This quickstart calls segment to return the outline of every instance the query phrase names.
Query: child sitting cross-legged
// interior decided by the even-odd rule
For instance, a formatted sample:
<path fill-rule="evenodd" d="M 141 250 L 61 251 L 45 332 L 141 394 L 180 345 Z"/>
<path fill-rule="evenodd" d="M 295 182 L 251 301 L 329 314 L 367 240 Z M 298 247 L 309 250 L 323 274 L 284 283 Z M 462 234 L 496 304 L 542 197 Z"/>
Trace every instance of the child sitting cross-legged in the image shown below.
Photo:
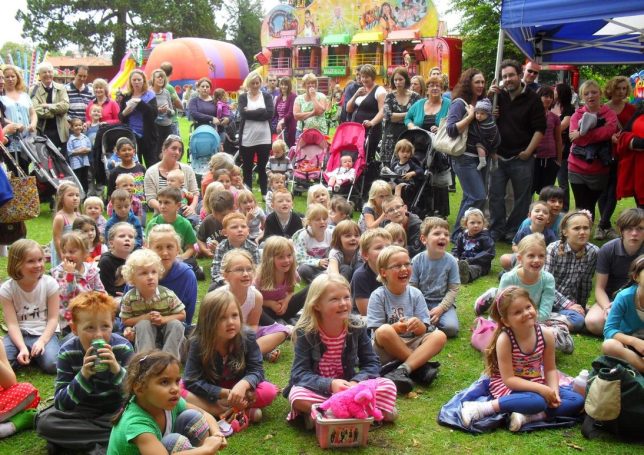
<path fill-rule="evenodd" d="M 123 189 L 115 189 L 111 196 L 110 200 L 113 210 L 112 214 L 108 220 L 105 227 L 105 237 L 109 239 L 109 231 L 116 223 L 125 222 L 133 226 L 136 232 L 135 243 L 135 249 L 141 248 L 143 244 L 143 230 L 139 219 L 132 210 L 131 196 L 129 192 Z"/>
<path fill-rule="evenodd" d="M 328 256 L 331 244 L 332 233 L 327 230 L 328 210 L 322 204 L 314 203 L 308 206 L 304 222 L 305 227 L 293 235 L 293 240 L 296 253 L 296 258 L 298 266 L 297 271 L 303 281 L 309 283 L 318 275 L 326 270 L 329 264 L 329 260 Z"/>
<path fill-rule="evenodd" d="M 428 385 L 433 381 L 437 373 L 436 364 L 426 363 L 441 351 L 447 340 L 446 335 L 431 324 L 428 309 L 421 291 L 409 285 L 411 274 L 411 263 L 407 250 L 399 246 L 388 246 L 380 252 L 377 263 L 379 273 L 378 280 L 384 284 L 370 295 L 367 313 L 367 327 L 373 330 L 374 349 L 384 366 L 381 375 L 392 380 L 396 386 L 399 394 L 409 393 L 413 387 L 413 381 Z"/>
<path fill-rule="evenodd" d="M 491 316 L 498 324 L 492 340 L 486 352 L 486 373 L 490 376 L 489 391 L 494 399 L 490 401 L 467 401 L 463 403 L 461 411 L 462 422 L 468 428 L 473 421 L 499 413 L 511 413 L 509 427 L 510 431 L 517 432 L 525 424 L 534 421 L 545 420 L 559 416 L 577 416 L 584 406 L 584 398 L 569 386 L 559 387 L 559 375 L 555 362 L 555 339 L 549 329 L 541 327 L 537 321 L 537 311 L 527 290 L 516 286 L 510 286 L 499 293 L 492 306 Z"/>
<path fill-rule="evenodd" d="M 361 260 L 359 249 L 359 244 L 361 233 L 358 224 L 352 220 L 343 220 L 332 230 L 331 248 L 329 252 L 329 264 L 327 269 L 329 273 L 339 273 L 350 281 L 355 271 L 360 264 Z"/>
<path fill-rule="evenodd" d="M 224 279 L 221 273 L 221 268 L 222 260 L 225 254 L 233 249 L 240 248 L 248 251 L 253 259 L 253 264 L 258 265 L 260 261 L 259 249 L 255 243 L 248 239 L 249 231 L 246 216 L 238 212 L 234 212 L 224 216 L 223 223 L 223 229 L 226 239 L 219 244 L 214 254 L 211 269 L 211 275 L 212 281 L 208 291 L 213 290 L 224 285 Z"/>
<path fill-rule="evenodd" d="M 181 345 L 184 340 L 184 328 L 183 321 L 186 316 L 184 305 L 171 290 L 158 285 L 159 277 L 163 270 L 161 259 L 155 252 L 147 249 L 142 249 L 134 252 L 128 257 L 122 271 L 125 280 L 132 288 L 122 297 L 120 317 L 125 326 L 134 328 L 136 338 L 135 345 L 137 352 L 142 352 L 157 347 L 157 337 L 161 335 L 163 351 L 173 354 L 178 358 Z"/>
<path fill-rule="evenodd" d="M 92 196 L 85 199 L 83 203 L 83 213 L 93 219 L 97 225 L 99 229 L 101 236 L 106 238 L 105 235 L 105 226 L 107 221 L 103 215 L 104 205 L 103 201 L 100 197 Z"/>
<path fill-rule="evenodd" d="M 269 189 L 266 196 L 265 203 L 266 213 L 267 215 L 273 212 L 273 197 L 277 190 L 286 189 L 286 176 L 283 174 L 277 173 L 273 173 L 268 176 L 268 181 Z"/>
<path fill-rule="evenodd" d="M 214 418 L 207 412 L 185 401 L 181 396 L 181 372 L 179 359 L 168 352 L 155 350 L 138 353 L 129 361 L 127 374 L 123 387 L 126 393 L 122 409 L 114 419 L 114 426 L 111 433 L 108 446 L 108 455 L 137 454 L 211 455 L 226 447 L 227 443 Z"/>
<path fill-rule="evenodd" d="M 455 239 L 452 254 L 458 261 L 460 280 L 461 284 L 466 284 L 484 275 L 488 274 L 491 268 L 491 263 L 495 256 L 495 244 L 487 227 L 487 221 L 482 211 L 476 208 L 471 208 L 466 210 L 460 222 L 463 228 L 455 233 Z"/>
<path fill-rule="evenodd" d="M 296 326 L 296 332 L 294 336 L 294 358 L 288 386 L 283 390 L 283 395 L 289 399 L 291 410 L 287 418 L 292 421 L 301 413 L 304 417 L 306 427 L 312 430 L 314 421 L 312 405 L 324 402 L 329 396 L 352 387 L 362 381 L 369 379 L 376 379 L 376 407 L 382 411 L 385 421 L 393 421 L 397 417 L 396 402 L 396 386 L 391 380 L 379 377 L 380 363 L 377 356 L 374 352 L 365 325 L 356 317 L 351 315 L 351 296 L 348 282 L 341 275 L 324 273 L 318 276 L 311 284 L 301 316 Z"/>
<path fill-rule="evenodd" d="M 106 449 L 111 429 L 111 420 L 119 409 L 122 396 L 122 383 L 126 373 L 125 367 L 133 352 L 131 344 L 122 336 L 112 333 L 114 317 L 118 307 L 112 297 L 102 293 L 90 291 L 75 297 L 67 308 L 71 314 L 71 325 L 73 336 L 62 345 L 58 354 L 55 400 L 53 405 L 40 412 L 37 419 L 37 430 L 39 435 L 47 440 L 49 453 L 55 453 L 56 449 L 72 451 L 88 451 Z"/>
<path fill-rule="evenodd" d="M 40 401 L 38 391 L 32 384 L 25 382 L 18 382 L 15 374 L 8 361 L 4 346 L 0 342 L 0 400 L 3 405 L 2 415 L 0 418 L 0 439 L 3 439 L 21 431 L 33 428 L 36 409 Z"/>
<path fill-rule="evenodd" d="M 85 215 L 78 215 L 72 224 L 72 229 L 82 234 L 86 241 L 89 254 L 85 262 L 93 262 L 99 258 L 103 253 L 107 251 L 107 247 L 102 241 L 98 226 L 92 218 Z"/>
<path fill-rule="evenodd" d="M 212 258 L 219 243 L 225 239 L 222 222 L 224 217 L 234 211 L 234 199 L 231 193 L 224 190 L 211 190 L 215 184 L 214 181 L 207 189 L 204 198 L 203 204 L 207 212 L 209 212 L 200 225 L 197 234 L 197 240 L 199 248 L 199 253 L 201 257 Z"/>
<path fill-rule="evenodd" d="M 183 214 L 185 210 L 188 206 L 192 205 L 194 198 L 199 196 L 193 194 L 185 189 L 185 173 L 180 169 L 174 169 L 167 173 L 167 183 L 168 187 L 175 188 L 181 192 L 181 204 L 179 213 Z M 186 217 L 190 221 L 193 226 L 197 227 L 200 221 L 199 215 L 196 213 Z"/>
<path fill-rule="evenodd" d="M 278 392 L 278 388 L 265 380 L 260 349 L 257 343 L 255 333 L 243 324 L 242 310 L 231 292 L 226 289 L 218 289 L 207 293 L 200 307 L 199 323 L 191 340 L 184 375 L 185 386 L 187 390 L 186 400 L 214 415 L 218 415 L 231 409 L 234 414 L 242 411 L 243 415 L 236 418 L 232 429 L 240 432 L 250 421 L 257 422 L 262 418 L 261 409 L 271 404 Z"/>
<path fill-rule="evenodd" d="M 112 226 L 110 230 L 110 235 L 107 240 L 109 251 L 103 254 L 98 262 L 98 266 L 100 273 L 100 279 L 104 286 L 107 293 L 114 298 L 118 298 L 122 297 L 125 284 L 122 274 L 122 267 L 135 246 L 135 240 L 136 232 L 134 228 L 131 224 L 125 222 L 121 222 Z"/>
<path fill-rule="evenodd" d="M 354 208 L 353 203 L 348 201 L 345 197 L 336 195 L 331 199 L 329 212 L 328 229 L 333 230 L 336 225 L 345 220 L 351 220 Z"/>

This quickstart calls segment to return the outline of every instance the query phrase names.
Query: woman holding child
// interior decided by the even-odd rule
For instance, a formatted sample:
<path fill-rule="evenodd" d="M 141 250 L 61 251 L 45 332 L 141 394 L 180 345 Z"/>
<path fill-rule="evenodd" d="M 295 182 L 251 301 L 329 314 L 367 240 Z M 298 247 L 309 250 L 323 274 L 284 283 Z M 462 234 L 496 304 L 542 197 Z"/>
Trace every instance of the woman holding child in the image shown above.
<path fill-rule="evenodd" d="M 466 131 L 468 131 L 468 138 L 474 138 L 475 134 L 469 134 L 472 129 L 476 127 L 474 105 L 484 96 L 485 86 L 485 78 L 479 69 L 470 68 L 463 73 L 459 81 L 452 91 L 452 100 L 447 119 L 447 132 L 450 137 L 455 138 Z M 463 194 L 456 220 L 461 220 L 466 209 L 473 207 L 483 210 L 486 198 L 485 175 L 485 168 L 478 170 L 479 161 L 475 144 L 468 143 L 465 153 L 461 156 L 452 158 L 452 167 L 460 182 Z"/>
<path fill-rule="evenodd" d="M 92 87 L 95 97 L 88 105 L 86 109 L 86 122 L 91 122 L 91 117 L 90 115 L 92 107 L 95 105 L 101 106 L 102 111 L 101 122 L 112 124 L 120 123 L 119 114 L 120 109 L 118 103 L 111 99 L 108 85 L 106 79 L 98 78 L 93 81 Z"/>
<path fill-rule="evenodd" d="M 179 169 L 183 172 L 185 179 L 185 189 L 197 197 L 193 197 L 192 201 L 184 210 L 182 214 L 185 217 L 196 214 L 197 209 L 199 190 L 197 183 L 196 176 L 193 170 L 189 165 L 179 162 L 184 152 L 184 148 L 182 140 L 179 136 L 173 135 L 169 135 L 162 144 L 161 161 L 148 168 L 145 174 L 144 181 L 145 198 L 149 208 L 156 212 L 159 210 L 159 204 L 157 200 L 157 195 L 160 190 L 168 185 L 167 180 L 168 173 L 175 169 Z"/>

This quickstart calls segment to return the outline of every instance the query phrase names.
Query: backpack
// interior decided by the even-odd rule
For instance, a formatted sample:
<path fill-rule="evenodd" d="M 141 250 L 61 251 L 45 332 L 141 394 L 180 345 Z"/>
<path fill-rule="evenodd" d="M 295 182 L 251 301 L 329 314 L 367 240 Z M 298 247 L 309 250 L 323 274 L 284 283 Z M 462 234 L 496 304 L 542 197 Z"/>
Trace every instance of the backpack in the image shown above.
<path fill-rule="evenodd" d="M 600 435 L 604 432 L 612 433 L 622 440 L 644 440 L 642 432 L 642 423 L 644 419 L 644 377 L 628 363 L 619 359 L 608 356 L 600 356 L 592 362 L 593 369 L 588 378 L 585 406 L 586 417 L 582 426 L 582 433 L 586 438 L 591 439 Z"/>

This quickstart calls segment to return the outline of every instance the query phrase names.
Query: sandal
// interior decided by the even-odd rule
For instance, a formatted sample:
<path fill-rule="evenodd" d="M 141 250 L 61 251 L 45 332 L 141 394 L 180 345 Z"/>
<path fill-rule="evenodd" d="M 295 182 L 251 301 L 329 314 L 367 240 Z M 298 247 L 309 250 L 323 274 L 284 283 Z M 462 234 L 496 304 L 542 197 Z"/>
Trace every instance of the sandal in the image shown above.
<path fill-rule="evenodd" d="M 275 349 L 263 355 L 264 360 L 270 363 L 276 363 L 279 358 L 281 354 L 281 353 L 280 349 Z"/>

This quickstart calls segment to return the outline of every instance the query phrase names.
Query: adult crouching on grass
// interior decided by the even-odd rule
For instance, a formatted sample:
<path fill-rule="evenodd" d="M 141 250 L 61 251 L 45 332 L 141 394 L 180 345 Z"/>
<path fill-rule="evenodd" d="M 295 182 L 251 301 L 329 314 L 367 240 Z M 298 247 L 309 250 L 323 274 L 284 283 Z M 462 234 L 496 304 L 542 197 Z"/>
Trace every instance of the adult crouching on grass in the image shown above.
<path fill-rule="evenodd" d="M 251 72 L 244 81 L 243 87 L 246 92 L 239 95 L 238 106 L 238 112 L 241 120 L 239 136 L 240 140 L 240 153 L 242 164 L 244 183 L 248 188 L 252 190 L 254 159 L 257 155 L 257 170 L 262 197 L 265 198 L 267 191 L 267 177 L 265 168 L 269 157 L 272 141 L 270 126 L 270 121 L 274 114 L 273 96 L 260 90 L 263 80 L 259 73 Z"/>
<path fill-rule="evenodd" d="M 192 202 L 184 207 L 181 213 L 184 217 L 189 218 L 196 216 L 198 217 L 197 206 L 199 199 L 199 189 L 194 171 L 189 165 L 179 162 L 184 152 L 184 148 L 182 140 L 179 136 L 173 135 L 169 135 L 162 144 L 161 160 L 147 169 L 144 179 L 144 186 L 145 196 L 148 207 L 156 213 L 159 213 L 159 203 L 157 199 L 157 195 L 160 190 L 168 186 L 167 181 L 168 172 L 179 168 L 183 173 L 185 178 L 185 189 L 194 195 Z"/>

